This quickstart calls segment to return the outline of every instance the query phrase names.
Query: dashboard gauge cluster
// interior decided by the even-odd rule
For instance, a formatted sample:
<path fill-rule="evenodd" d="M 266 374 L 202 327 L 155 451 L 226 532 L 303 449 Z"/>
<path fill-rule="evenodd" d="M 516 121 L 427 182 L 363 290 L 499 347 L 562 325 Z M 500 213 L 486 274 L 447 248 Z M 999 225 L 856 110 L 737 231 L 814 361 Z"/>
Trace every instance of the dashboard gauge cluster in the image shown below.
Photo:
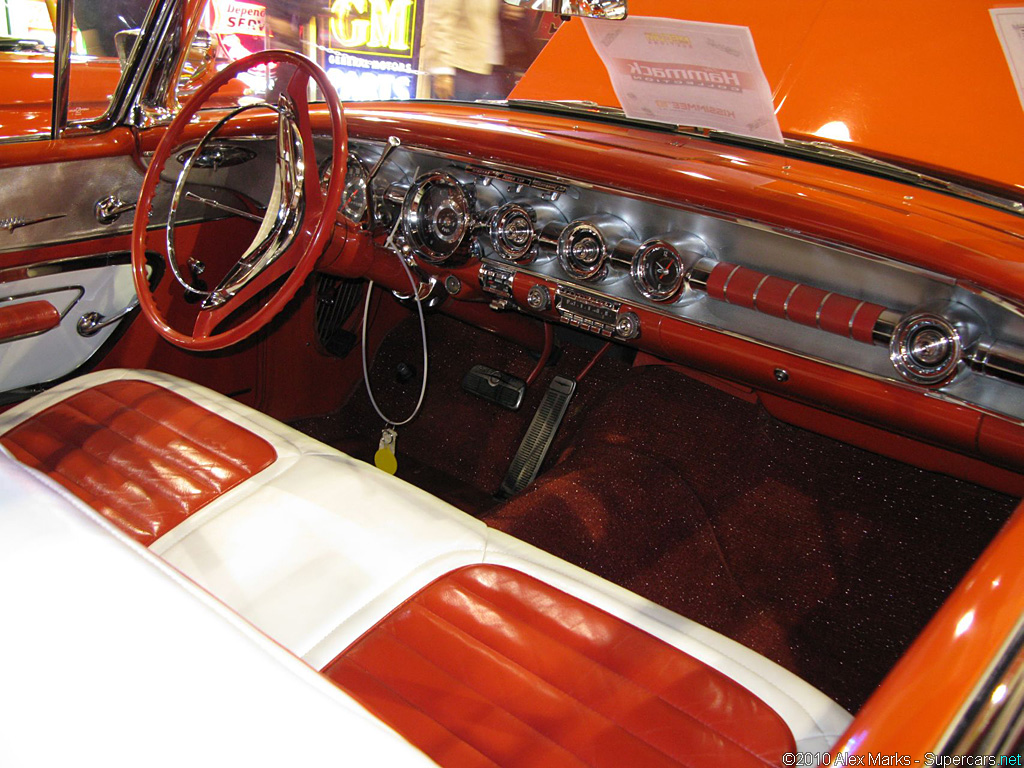
<path fill-rule="evenodd" d="M 628 239 L 636 239 L 635 232 L 624 220 L 609 214 L 600 214 L 575 220 L 564 229 L 558 239 L 557 252 L 559 262 L 565 271 L 577 278 L 587 280 L 604 277 L 607 272 L 609 259 L 620 243 Z"/>
<path fill-rule="evenodd" d="M 362 221 L 367 212 L 369 203 L 369 174 L 367 168 L 355 154 L 349 154 L 347 162 L 347 171 L 341 206 L 342 213 L 349 219 L 354 222 Z"/>

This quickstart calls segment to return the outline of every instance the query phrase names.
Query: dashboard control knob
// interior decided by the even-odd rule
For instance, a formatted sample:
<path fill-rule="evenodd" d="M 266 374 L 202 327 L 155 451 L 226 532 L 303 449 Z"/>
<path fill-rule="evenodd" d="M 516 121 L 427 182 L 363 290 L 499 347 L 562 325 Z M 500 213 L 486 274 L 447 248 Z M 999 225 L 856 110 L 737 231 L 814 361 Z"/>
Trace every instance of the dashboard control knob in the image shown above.
<path fill-rule="evenodd" d="M 641 323 L 639 318 L 634 312 L 625 312 L 618 317 L 616 321 L 615 332 L 618 337 L 625 340 L 632 340 L 639 337 L 641 330 Z"/>
<path fill-rule="evenodd" d="M 543 311 L 549 308 L 551 304 L 549 292 L 543 285 L 534 285 L 529 290 L 527 296 L 527 303 L 530 308 L 536 311 Z"/>
<path fill-rule="evenodd" d="M 461 281 L 457 276 L 450 274 L 444 279 L 444 287 L 450 295 L 455 296 L 459 294 L 462 289 L 462 285 Z"/>

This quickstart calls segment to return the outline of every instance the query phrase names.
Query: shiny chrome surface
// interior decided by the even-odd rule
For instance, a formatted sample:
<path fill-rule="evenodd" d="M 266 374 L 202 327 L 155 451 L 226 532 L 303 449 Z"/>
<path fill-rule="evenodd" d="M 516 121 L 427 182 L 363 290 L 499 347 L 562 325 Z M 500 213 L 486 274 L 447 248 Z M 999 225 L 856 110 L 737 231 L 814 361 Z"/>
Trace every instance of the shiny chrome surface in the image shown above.
<path fill-rule="evenodd" d="M 16 229 L 57 219 L 62 218 L 67 214 L 53 214 L 28 218 L 19 216 L 3 218 L 0 218 L 0 229 L 6 230 L 9 233 L 13 233 Z"/>
<path fill-rule="evenodd" d="M 275 172 L 272 195 L 260 228 L 252 242 L 216 288 L 202 302 L 200 309 L 210 309 L 221 306 L 235 296 L 251 281 L 284 255 L 294 239 L 302 220 L 305 204 L 303 185 L 306 173 L 302 135 L 298 127 L 294 104 L 288 96 L 281 96 L 276 108 L 279 115 Z M 174 263 L 169 249 L 168 260 Z M 218 126 L 227 121 L 227 116 Z"/>
<path fill-rule="evenodd" d="M 82 315 L 76 324 L 76 330 L 79 335 L 85 337 L 91 337 L 99 333 L 102 329 L 117 323 L 138 308 L 138 300 L 136 296 L 124 309 L 107 316 L 95 311 L 88 312 Z"/>
<path fill-rule="evenodd" d="M 1002 350 L 1024 350 L 1024 312 L 1015 305 L 942 276 L 868 253 L 752 222 L 569 181 L 538 174 L 535 184 L 529 171 L 489 162 L 470 161 L 434 152 L 421 152 L 405 146 L 395 154 L 395 167 L 428 169 L 428 173 L 452 172 L 478 180 L 477 189 L 486 189 L 522 206 L 551 206 L 561 218 L 536 224 L 535 257 L 517 262 L 495 246 L 493 232 L 476 239 L 481 245 L 485 261 L 495 267 L 507 265 L 557 285 L 578 285 L 589 293 L 641 305 L 673 321 L 692 323 L 880 380 L 909 386 L 1016 420 L 1024 420 L 1024 402 L 1012 373 L 1001 375 L 995 361 L 988 368 L 980 359 L 964 373 L 935 384 L 911 382 L 895 369 L 887 350 L 900 319 L 922 308 L 958 306 L 981 321 L 962 323 L 959 311 L 946 319 L 960 329 L 964 357 L 972 355 L 978 337 Z M 719 259 L 858 301 L 851 325 L 868 302 L 886 307 L 873 328 L 874 346 L 706 296 L 707 283 Z M 687 268 L 677 299 L 659 302 L 645 295 L 630 275 L 632 259 L 641 244 L 650 240 L 669 242 L 681 253 Z M 593 225 L 601 239 L 615 240 L 587 268 L 565 269 L 559 248 L 571 230 L 560 219 Z M 628 226 L 627 237 L 616 237 L 599 224 L 610 216 Z M 496 209 L 477 202 L 474 215 L 493 222 Z M 759 303 L 767 277 L 755 291 Z M 1004 355 L 1010 369 L 1015 355 Z"/>
<path fill-rule="evenodd" d="M 452 172 L 433 172 L 421 176 L 405 198 L 402 213 L 402 231 L 412 246 L 417 256 L 433 264 L 441 264 L 458 255 L 464 255 L 469 247 L 469 237 L 474 225 L 474 188 L 471 181 L 465 183 Z"/>
<path fill-rule="evenodd" d="M 73 25 L 72 2 L 58 2 L 55 23 L 55 50 L 53 84 L 53 98 L 51 108 L 51 126 L 50 139 L 55 140 L 61 138 L 67 126 L 71 69 L 70 58 L 72 43 Z"/>
<path fill-rule="evenodd" d="M 105 226 L 112 224 L 124 213 L 134 210 L 137 204 L 135 200 L 129 201 L 125 201 L 115 195 L 109 195 L 98 200 L 95 204 L 93 210 L 97 222 Z"/>
<path fill-rule="evenodd" d="M 609 20 L 621 20 L 627 18 L 628 12 L 628 0 L 503 0 L 507 4 L 517 6 L 526 6 L 535 11 L 541 11 L 557 13 L 563 16 L 581 16 Z"/>
<path fill-rule="evenodd" d="M 369 209 L 370 195 L 370 175 L 365 166 L 355 154 L 350 153 L 347 159 L 346 177 L 342 200 L 341 213 L 354 223 L 359 223 L 363 221 Z"/>
<path fill-rule="evenodd" d="M 921 313 L 906 317 L 898 324 L 890 345 L 890 357 L 896 370 L 910 382 L 933 386 L 943 382 L 955 373 L 962 358 L 963 348 L 958 330 L 950 323 L 940 316 L 928 313 Z"/>
<path fill-rule="evenodd" d="M 243 164 L 256 158 L 257 154 L 250 148 L 241 144 L 222 141 L 218 141 L 209 145 L 192 163 L 192 167 L 206 169 L 215 171 L 221 168 Z M 189 158 L 190 152 L 186 151 L 177 154 L 178 163 L 185 164 Z"/>
<path fill-rule="evenodd" d="M 208 309 L 223 305 L 240 291 L 243 287 L 280 257 L 294 238 L 303 210 L 303 181 L 305 172 L 302 140 L 295 121 L 294 105 L 283 95 L 277 105 L 262 103 L 245 105 L 229 112 L 209 130 L 191 152 L 178 175 L 168 212 L 166 230 L 167 262 L 174 277 L 187 293 L 203 296 L 202 309 Z M 259 217 L 185 191 L 190 173 L 217 133 L 227 123 L 242 113 L 255 109 L 268 109 L 278 114 L 278 131 L 272 192 L 265 214 Z M 259 220 L 261 225 L 256 237 L 222 281 L 213 291 L 199 291 L 182 275 L 175 248 L 175 233 L 178 211 L 183 199 L 188 197 L 215 208 Z"/>
<path fill-rule="evenodd" d="M 490 229 L 491 246 L 503 257 L 512 261 L 526 261 L 534 255 L 537 239 L 536 225 L 537 219 L 536 214 L 531 207 L 513 201 L 497 209 L 491 217 Z"/>
<path fill-rule="evenodd" d="M 639 247 L 633 257 L 631 265 L 631 275 L 637 288 L 645 297 L 655 301 L 662 302 L 674 299 L 682 287 L 686 272 L 686 267 L 678 250 L 670 243 L 656 239 L 648 241 Z"/>

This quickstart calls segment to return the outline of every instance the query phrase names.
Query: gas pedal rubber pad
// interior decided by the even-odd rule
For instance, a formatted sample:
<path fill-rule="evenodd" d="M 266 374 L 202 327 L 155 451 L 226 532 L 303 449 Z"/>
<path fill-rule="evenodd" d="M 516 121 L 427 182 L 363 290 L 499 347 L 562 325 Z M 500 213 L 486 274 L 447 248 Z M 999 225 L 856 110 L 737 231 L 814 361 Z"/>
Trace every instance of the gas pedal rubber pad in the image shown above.
<path fill-rule="evenodd" d="M 551 383 L 530 425 L 502 483 L 498 494 L 498 498 L 509 498 L 525 489 L 535 478 L 549 450 L 555 434 L 563 419 L 576 386 L 575 380 L 557 376 Z"/>

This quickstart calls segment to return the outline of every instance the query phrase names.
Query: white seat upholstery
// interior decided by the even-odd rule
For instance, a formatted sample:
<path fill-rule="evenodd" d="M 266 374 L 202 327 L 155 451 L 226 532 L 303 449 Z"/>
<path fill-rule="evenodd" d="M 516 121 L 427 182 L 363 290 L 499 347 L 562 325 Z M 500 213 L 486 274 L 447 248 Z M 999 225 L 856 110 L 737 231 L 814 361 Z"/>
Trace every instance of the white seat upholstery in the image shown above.
<path fill-rule="evenodd" d="M 788 723 L 800 751 L 821 751 L 829 749 L 851 720 L 849 714 L 814 688 L 762 656 L 702 626 L 488 526 L 420 490 L 319 443 L 267 417 L 208 390 L 168 376 L 140 371 L 114 371 L 88 376 L 60 386 L 0 418 L 0 432 L 60 398 L 115 377 L 144 379 L 162 385 L 233 421 L 271 442 L 278 454 L 278 461 L 191 516 L 152 545 L 151 550 L 318 670 L 396 606 L 430 582 L 457 567 L 479 562 L 511 566 L 614 614 L 726 674 L 770 705 Z"/>

